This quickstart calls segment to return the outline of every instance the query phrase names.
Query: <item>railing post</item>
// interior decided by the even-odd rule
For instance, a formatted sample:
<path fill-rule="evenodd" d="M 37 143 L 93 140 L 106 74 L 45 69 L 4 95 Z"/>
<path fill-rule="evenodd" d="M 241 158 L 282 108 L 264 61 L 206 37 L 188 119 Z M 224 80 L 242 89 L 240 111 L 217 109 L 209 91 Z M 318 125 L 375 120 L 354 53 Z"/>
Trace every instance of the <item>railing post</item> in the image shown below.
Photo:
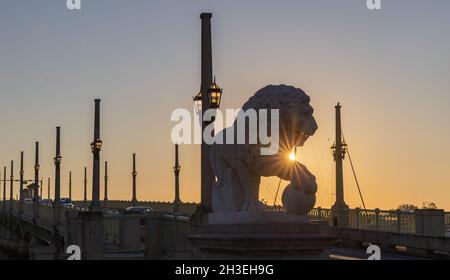
<path fill-rule="evenodd" d="M 318 212 L 318 219 L 321 220 L 322 218 L 322 208 L 320 207 L 317 208 Z"/>
<path fill-rule="evenodd" d="M 360 208 L 358 207 L 356 208 L 355 209 L 355 228 L 358 229 L 360 228 Z"/>
<path fill-rule="evenodd" d="M 400 210 L 396 210 L 397 224 L 397 232 L 400 233 L 401 233 L 401 212 Z"/>
<path fill-rule="evenodd" d="M 376 221 L 376 231 L 379 231 L 380 221 L 380 209 L 378 208 L 375 209 Z"/>

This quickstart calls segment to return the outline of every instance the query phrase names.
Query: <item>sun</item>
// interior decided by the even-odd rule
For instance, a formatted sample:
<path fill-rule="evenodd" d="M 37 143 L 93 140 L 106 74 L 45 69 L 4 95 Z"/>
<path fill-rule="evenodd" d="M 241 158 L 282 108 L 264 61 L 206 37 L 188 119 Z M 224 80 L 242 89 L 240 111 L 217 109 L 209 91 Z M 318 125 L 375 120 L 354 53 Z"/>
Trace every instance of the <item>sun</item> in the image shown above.
<path fill-rule="evenodd" d="M 289 154 L 289 158 L 291 161 L 295 161 L 296 160 L 296 156 L 294 152 L 292 152 Z"/>

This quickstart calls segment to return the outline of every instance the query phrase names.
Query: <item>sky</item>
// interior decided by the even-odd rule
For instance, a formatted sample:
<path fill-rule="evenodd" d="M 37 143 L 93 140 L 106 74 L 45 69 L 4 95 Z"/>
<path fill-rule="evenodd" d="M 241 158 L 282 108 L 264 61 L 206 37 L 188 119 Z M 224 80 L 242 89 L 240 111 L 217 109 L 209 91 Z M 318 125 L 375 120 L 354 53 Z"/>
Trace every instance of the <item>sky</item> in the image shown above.
<path fill-rule="evenodd" d="M 66 0 L 2 0 L 0 4 L 0 164 L 8 166 L 11 159 L 15 161 L 15 176 L 19 177 L 18 166 L 21 150 L 25 151 L 25 178 L 33 178 L 34 143 L 39 140 L 41 147 L 41 176 L 54 178 L 55 126 L 62 126 L 62 195 L 67 197 L 69 169 L 73 175 L 73 199 L 83 198 L 83 167 L 88 166 L 88 180 L 92 175 L 92 157 L 89 145 L 93 136 L 93 100 L 101 97 L 101 137 L 104 143 L 100 159 L 109 161 L 109 199 L 131 199 L 131 177 L 132 153 L 137 152 L 138 200 L 171 201 L 174 196 L 173 162 L 174 150 L 169 134 L 176 123 L 170 121 L 171 112 L 179 107 L 193 110 L 192 97 L 198 92 L 200 84 L 200 12 L 212 12 L 214 74 L 224 91 L 221 107 L 237 109 L 259 89 L 269 84 L 289 84 L 303 89 L 310 97 L 319 129 L 299 151 L 298 157 L 316 176 L 318 181 L 317 206 L 330 207 L 334 201 L 334 164 L 330 149 L 334 136 L 334 107 L 338 101 L 342 104 L 343 128 L 367 208 L 392 209 L 403 203 L 421 204 L 425 201 L 435 202 L 439 208 L 450 209 L 450 83 L 450 2 L 446 0 L 382 0 L 382 10 L 368 10 L 364 0 L 245 0 L 121 0 L 81 0 L 81 11 L 66 10 Z M 200 201 L 200 148 L 195 145 L 184 145 L 180 147 L 181 175 L 181 200 Z M 345 201 L 352 207 L 362 206 L 348 160 L 344 160 Z M 267 178 L 262 181 L 260 198 L 273 203 L 278 182 L 277 178 Z"/>

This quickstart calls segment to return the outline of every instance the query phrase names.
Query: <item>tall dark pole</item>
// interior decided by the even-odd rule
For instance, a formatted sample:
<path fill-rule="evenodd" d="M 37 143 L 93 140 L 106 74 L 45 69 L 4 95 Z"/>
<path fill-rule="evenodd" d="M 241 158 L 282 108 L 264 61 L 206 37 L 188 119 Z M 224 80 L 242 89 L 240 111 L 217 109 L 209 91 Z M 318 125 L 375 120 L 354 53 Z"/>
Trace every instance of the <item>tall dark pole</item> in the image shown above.
<path fill-rule="evenodd" d="M 51 199 L 51 195 L 50 191 L 51 187 L 50 177 L 48 177 L 48 196 L 47 196 L 49 200 Z"/>
<path fill-rule="evenodd" d="M 345 152 L 345 148 L 342 142 L 341 119 L 341 107 L 339 103 L 335 106 L 336 114 L 336 133 L 335 137 L 336 141 L 335 146 L 335 151 L 334 155 L 336 171 L 336 199 L 335 206 L 341 206 L 345 205 L 344 197 L 343 180 L 343 160 Z"/>
<path fill-rule="evenodd" d="M 83 208 L 86 208 L 87 206 L 87 167 L 84 167 L 84 195 L 83 204 Z"/>
<path fill-rule="evenodd" d="M 3 201 L 2 205 L 2 209 L 5 210 L 6 208 L 6 166 L 4 166 L 3 171 L 3 192 L 2 201 Z"/>
<path fill-rule="evenodd" d="M 42 200 L 43 198 L 43 177 L 41 177 L 40 184 L 40 196 Z"/>
<path fill-rule="evenodd" d="M 136 189 L 136 178 L 137 174 L 136 167 L 136 155 L 137 154 L 133 153 L 133 163 L 132 180 L 132 201 L 131 201 L 133 206 L 136 206 L 137 202 Z"/>
<path fill-rule="evenodd" d="M 335 143 L 333 147 L 334 149 L 334 156 L 336 171 L 336 199 L 335 203 L 332 207 L 333 217 L 333 225 L 336 227 L 346 227 L 348 224 L 348 207 L 344 200 L 343 170 L 343 160 L 345 156 L 345 143 L 342 142 L 341 115 L 341 105 L 338 103 L 335 107 L 335 114 L 336 128 Z"/>
<path fill-rule="evenodd" d="M 108 197 L 108 163 L 109 162 L 105 161 L 104 182 L 104 194 L 103 207 L 105 208 L 107 207 Z"/>
<path fill-rule="evenodd" d="M 210 87 L 212 83 L 213 77 L 212 54 L 211 25 L 212 13 L 203 13 L 200 15 L 201 21 L 201 83 L 202 112 L 204 112 L 210 108 L 210 103 L 208 93 Z M 210 145 L 206 144 L 202 136 L 201 155 L 201 203 L 202 211 L 206 213 L 211 212 L 212 208 L 212 186 L 214 182 L 214 176 L 210 160 Z M 202 134 L 206 127 L 210 122 L 202 121 Z"/>
<path fill-rule="evenodd" d="M 174 205 L 174 211 L 175 213 L 179 213 L 179 206 L 181 202 L 179 192 L 179 175 L 181 167 L 179 164 L 179 156 L 178 151 L 179 145 L 177 144 L 175 144 L 175 164 L 173 168 L 175 177 L 175 198 L 173 203 Z"/>
<path fill-rule="evenodd" d="M 55 169 L 55 181 L 54 198 L 54 202 L 53 206 L 54 210 L 54 224 L 58 226 L 60 218 L 61 195 L 61 163 L 62 161 L 60 143 L 60 127 L 56 127 L 56 154 L 54 159 Z"/>
<path fill-rule="evenodd" d="M 23 214 L 23 203 L 24 199 L 23 194 L 24 176 L 24 153 L 25 152 L 21 151 L 20 162 L 20 175 L 19 194 L 19 213 Z"/>
<path fill-rule="evenodd" d="M 92 195 L 91 210 L 98 210 L 100 207 L 100 154 L 102 143 L 100 136 L 100 99 L 95 99 L 95 109 L 94 132 L 94 139 L 91 145 L 93 156 L 93 167 L 92 190 Z"/>
<path fill-rule="evenodd" d="M 33 210 L 34 218 L 35 218 L 39 216 L 39 167 L 40 169 L 39 162 L 39 142 L 35 142 L 35 163 L 34 168 L 35 174 L 34 183 L 34 190 L 33 195 L 34 193 L 33 202 Z"/>
<path fill-rule="evenodd" d="M 15 161 L 11 160 L 11 164 L 10 166 L 11 170 L 10 177 L 10 190 L 9 207 L 11 211 L 13 208 L 13 202 L 14 198 L 13 195 L 13 191 L 14 173 L 14 162 Z"/>
<path fill-rule="evenodd" d="M 69 171 L 69 199 L 72 199 L 72 173 L 73 172 Z"/>

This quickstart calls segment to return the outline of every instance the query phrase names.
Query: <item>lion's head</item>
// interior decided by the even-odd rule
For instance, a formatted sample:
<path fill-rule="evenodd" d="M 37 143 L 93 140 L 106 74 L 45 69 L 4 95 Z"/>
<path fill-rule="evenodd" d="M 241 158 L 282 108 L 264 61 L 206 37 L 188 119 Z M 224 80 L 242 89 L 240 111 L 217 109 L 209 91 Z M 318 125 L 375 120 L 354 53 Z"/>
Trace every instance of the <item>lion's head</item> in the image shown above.
<path fill-rule="evenodd" d="M 303 146 L 306 140 L 315 133 L 318 128 L 317 124 L 313 116 L 313 108 L 309 105 L 310 100 L 309 96 L 301 89 L 285 85 L 268 85 L 255 93 L 242 107 L 243 111 L 250 109 L 260 110 L 261 109 L 278 109 L 280 120 L 280 149 L 290 151 L 294 146 Z M 267 123 L 270 124 L 270 118 Z"/>

